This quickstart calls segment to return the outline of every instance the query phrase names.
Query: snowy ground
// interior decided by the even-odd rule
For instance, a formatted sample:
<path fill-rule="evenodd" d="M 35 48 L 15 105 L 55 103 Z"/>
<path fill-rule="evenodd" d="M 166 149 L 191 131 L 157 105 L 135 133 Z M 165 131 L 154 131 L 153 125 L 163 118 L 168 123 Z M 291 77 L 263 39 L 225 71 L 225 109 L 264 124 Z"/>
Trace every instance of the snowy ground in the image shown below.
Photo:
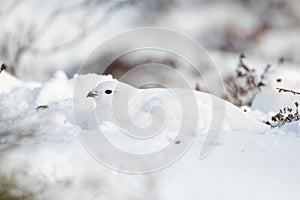
<path fill-rule="evenodd" d="M 161 199 L 165 200 L 202 199 L 297 199 L 300 194 L 298 187 L 300 174 L 300 147 L 300 125 L 299 121 L 288 124 L 280 128 L 270 130 L 264 133 L 230 132 L 223 133 L 213 151 L 205 159 L 199 160 L 199 154 L 204 136 L 200 134 L 192 146 L 182 158 L 169 167 L 151 174 L 134 175 L 119 173 L 100 164 L 87 152 L 81 143 L 76 131 L 80 126 L 74 124 L 72 104 L 73 92 L 75 81 L 79 78 L 88 85 L 91 80 L 98 78 L 95 74 L 83 75 L 68 79 L 64 72 L 58 71 L 53 78 L 43 83 L 33 82 L 26 82 L 16 79 L 5 72 L 0 73 L 0 180 L 0 199 L 93 199 Z M 249 113 L 259 120 L 267 120 L 283 106 L 293 107 L 295 101 L 299 101 L 299 97 L 285 93 L 278 93 L 275 88 L 279 86 L 285 87 L 299 91 L 299 69 L 286 66 L 269 74 L 267 79 L 269 84 L 257 95 L 252 109 L 247 107 Z M 41 105 L 47 105 L 48 108 L 35 109 Z M 280 84 L 276 81 L 279 75 L 282 80 Z"/>
<path fill-rule="evenodd" d="M 285 88 L 300 92 L 300 71 L 299 66 L 300 36 L 299 0 L 246 0 L 242 1 L 230 0 L 185 0 L 140 0 L 106 14 L 88 35 L 69 46 L 48 53 L 47 49 L 67 42 L 79 33 L 83 26 L 81 19 L 83 15 L 89 16 L 89 24 L 102 18 L 106 6 L 71 9 L 49 24 L 44 24 L 45 18 L 56 8 L 75 5 L 81 1 L 53 1 L 25 0 L 10 8 L 11 1 L 0 1 L 0 19 L 1 23 L 0 38 L 0 65 L 4 62 L 10 67 L 15 66 L 16 79 L 5 71 L 0 73 L 0 200 L 15 199 L 51 200 L 56 199 L 72 200 L 81 199 L 144 199 L 149 200 L 216 199 L 255 199 L 290 200 L 299 199 L 300 156 L 300 122 L 296 121 L 264 132 L 224 132 L 211 153 L 203 159 L 198 159 L 205 136 L 200 132 L 191 147 L 182 158 L 169 167 L 151 174 L 135 175 L 117 172 L 102 165 L 89 154 L 81 142 L 78 134 L 78 130 L 94 133 L 86 129 L 89 119 L 84 111 L 79 125 L 74 122 L 73 104 L 76 98 L 84 98 L 80 105 L 84 110 L 93 108 L 93 100 L 85 98 L 99 77 L 97 74 L 75 75 L 80 65 L 84 62 L 91 67 L 104 68 L 103 62 L 115 50 L 122 47 L 118 44 L 108 49 L 93 60 L 88 59 L 91 52 L 105 41 L 121 32 L 140 27 L 162 27 L 182 33 L 193 39 L 203 46 L 214 63 L 224 82 L 235 73 L 239 54 L 244 52 L 247 57 L 246 64 L 254 68 L 259 76 L 269 63 L 272 67 L 264 78 L 264 85 L 255 97 L 251 106 L 241 108 L 259 121 L 271 121 L 271 117 L 287 106 L 295 109 L 295 102 L 300 102 L 300 95 L 283 92 L 279 93 L 276 88 Z M 147 50 L 129 55 L 113 67 L 114 76 L 128 67 L 136 66 L 144 61 L 155 61 L 172 67 L 185 77 L 194 85 L 199 84 L 201 90 L 205 90 L 204 82 L 189 67 L 186 63 L 165 53 Z M 146 70 L 134 75 L 141 80 L 154 80 L 172 87 L 182 86 L 173 75 L 162 70 L 156 71 Z M 190 52 L 197 56 L 202 73 L 218 96 L 223 97 L 222 88 L 214 71 L 203 65 L 201 52 Z M 82 87 L 74 96 L 75 81 L 81 81 Z M 103 124 L 104 128 L 112 133 L 116 131 L 108 124 Z M 244 118 L 239 118 L 239 126 L 249 122 Z M 115 141 L 124 142 L 123 138 L 113 134 Z M 127 44 L 134 44 L 134 40 L 127 40 Z M 182 48 L 177 42 L 171 42 L 177 47 Z M 285 58 L 283 64 L 277 61 L 281 58 Z M 113 3 L 122 1 L 98 1 Z M 142 148 L 128 143 L 133 148 Z M 112 79 L 109 75 L 103 79 Z"/>

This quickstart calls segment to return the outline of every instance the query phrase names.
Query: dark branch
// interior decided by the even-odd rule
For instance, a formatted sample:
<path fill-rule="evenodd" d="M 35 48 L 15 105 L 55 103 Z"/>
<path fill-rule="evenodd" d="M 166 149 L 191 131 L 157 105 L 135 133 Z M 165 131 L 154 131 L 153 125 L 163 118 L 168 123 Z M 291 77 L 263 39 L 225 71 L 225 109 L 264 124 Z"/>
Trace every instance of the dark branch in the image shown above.
<path fill-rule="evenodd" d="M 300 95 L 300 92 L 295 91 L 287 89 L 281 88 L 277 88 L 275 89 L 279 90 L 279 94 L 281 92 L 289 92 L 294 94 L 294 95 L 298 94 L 296 95 Z"/>
<path fill-rule="evenodd" d="M 7 65 L 4 63 L 1 65 L 0 72 L 1 73 L 3 71 L 8 69 Z"/>
<path fill-rule="evenodd" d="M 249 67 L 244 63 L 244 58 L 245 58 L 247 57 L 243 54 L 241 54 L 239 60 L 239 66 L 243 68 L 248 72 L 250 71 Z"/>

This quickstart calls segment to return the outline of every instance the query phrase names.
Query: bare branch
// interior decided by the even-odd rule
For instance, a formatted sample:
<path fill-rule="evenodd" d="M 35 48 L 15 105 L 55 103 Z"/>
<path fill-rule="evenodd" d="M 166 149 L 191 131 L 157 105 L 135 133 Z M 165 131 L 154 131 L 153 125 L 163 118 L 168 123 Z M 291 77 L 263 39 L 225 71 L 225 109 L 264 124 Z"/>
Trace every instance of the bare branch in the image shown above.
<path fill-rule="evenodd" d="M 258 74 L 255 69 L 250 66 L 249 66 L 244 63 L 245 55 L 241 54 L 239 58 L 239 62 L 237 68 L 235 72 L 235 76 L 231 76 L 225 80 L 225 85 L 226 83 L 228 95 L 224 97 L 226 98 L 225 99 L 229 100 L 230 102 L 238 106 L 246 105 L 251 106 L 252 102 L 256 95 L 261 89 L 261 88 L 265 86 L 265 77 L 271 67 L 271 65 L 267 65 L 264 71 L 261 75 Z"/>
<path fill-rule="evenodd" d="M 294 95 L 298 94 L 296 95 L 300 95 L 300 92 L 295 91 L 287 89 L 281 88 L 277 88 L 275 89 L 279 90 L 279 94 L 281 92 L 289 92 L 294 94 Z"/>
<path fill-rule="evenodd" d="M 44 32 L 46 32 L 54 23 L 56 21 L 62 16 L 81 9 L 88 8 L 87 10 L 89 10 L 89 7 L 95 8 L 95 6 L 99 6 L 101 4 L 109 2 L 109 0 L 83 0 L 83 1 L 76 3 L 73 4 L 68 6 L 60 7 L 56 9 L 48 15 L 42 26 L 40 27 L 39 28 L 36 35 L 40 37 L 43 36 Z M 95 5 L 94 7 L 92 6 Z"/>
<path fill-rule="evenodd" d="M 11 12 L 11 10 L 18 6 L 18 4 L 19 4 L 23 1 L 21 0 L 14 0 L 13 2 L 12 0 L 12 4 L 11 2 L 8 7 L 2 10 L 0 10 L 0 17 L 6 16 L 7 14 Z"/>
<path fill-rule="evenodd" d="M 86 26 L 81 29 L 78 34 L 69 40 L 65 42 L 46 49 L 42 49 L 31 47 L 30 51 L 33 53 L 38 54 L 47 54 L 51 52 L 62 50 L 74 45 L 81 41 L 81 40 L 87 36 L 87 33 L 89 33 L 93 32 L 97 30 L 102 26 L 109 21 L 109 18 L 113 15 L 114 11 L 120 9 L 125 6 L 134 4 L 137 0 L 125 0 L 121 1 L 117 1 L 115 2 L 105 10 L 102 16 L 92 24 L 91 25 L 86 25 L 87 23 L 89 15 L 88 15 L 82 20 L 86 22 L 81 24 Z M 92 7 L 101 5 L 104 3 L 112 2 L 106 0 L 98 1 L 94 2 L 94 1 L 87 0 L 86 3 L 78 4 L 78 6 L 83 5 L 87 6 L 87 5 Z M 49 18 L 49 23 L 53 23 L 55 21 L 51 19 L 52 14 Z M 60 10 L 55 11 L 55 13 L 62 13 L 63 9 L 63 8 Z M 45 30 L 50 27 L 45 27 L 44 31 Z M 40 37 L 43 34 L 39 33 Z"/>
<path fill-rule="evenodd" d="M 247 57 L 243 54 L 241 54 L 239 58 L 239 67 L 240 67 L 244 68 L 248 73 L 250 71 L 249 67 L 244 63 L 244 58 L 245 58 Z"/>
<path fill-rule="evenodd" d="M 113 15 L 115 10 L 118 10 L 125 6 L 134 4 L 137 0 L 81 0 L 81 1 L 64 6 L 56 8 L 45 18 L 42 24 L 38 25 L 33 22 L 29 25 L 22 22 L 18 22 L 17 26 L 19 30 L 16 36 L 9 33 L 2 33 L 1 35 L 7 39 L 2 40 L 0 46 L 0 52 L 1 56 L 5 57 L 10 66 L 9 70 L 11 74 L 18 76 L 16 69 L 22 61 L 24 54 L 40 55 L 43 56 L 61 50 L 65 50 L 69 47 L 72 47 L 78 44 L 91 33 L 101 28 Z M 44 37 L 45 35 L 55 24 L 59 20 L 64 16 L 68 16 L 69 14 L 77 11 L 82 14 L 80 24 L 78 24 L 78 32 L 71 38 L 67 41 L 50 47 L 43 48 L 37 45 L 38 41 Z M 91 12 L 97 12 L 97 9 L 102 5 L 104 11 L 99 19 L 91 20 Z M 26 0 L 14 0 L 5 10 L 12 12 L 19 3 Z M 0 13 L 1 20 L 5 17 Z M 0 6 L 0 12 L 5 13 L 1 10 Z"/>

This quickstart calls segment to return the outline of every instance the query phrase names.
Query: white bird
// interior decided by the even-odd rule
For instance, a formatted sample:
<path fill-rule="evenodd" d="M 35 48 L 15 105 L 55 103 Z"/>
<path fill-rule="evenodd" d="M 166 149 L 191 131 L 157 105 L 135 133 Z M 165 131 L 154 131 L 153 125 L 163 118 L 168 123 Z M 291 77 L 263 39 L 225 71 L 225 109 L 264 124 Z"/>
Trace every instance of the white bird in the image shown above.
<path fill-rule="evenodd" d="M 258 121 L 234 105 L 224 100 L 210 94 L 189 89 L 167 89 L 163 88 L 139 89 L 116 80 L 103 81 L 94 89 L 88 93 L 87 97 L 93 97 L 96 103 L 95 114 L 99 125 L 105 121 L 111 122 L 115 124 L 122 130 L 131 136 L 145 138 L 151 137 L 159 132 L 188 131 L 195 131 L 205 129 L 211 131 L 234 131 L 257 132 L 267 131 L 268 127 L 263 123 Z"/>

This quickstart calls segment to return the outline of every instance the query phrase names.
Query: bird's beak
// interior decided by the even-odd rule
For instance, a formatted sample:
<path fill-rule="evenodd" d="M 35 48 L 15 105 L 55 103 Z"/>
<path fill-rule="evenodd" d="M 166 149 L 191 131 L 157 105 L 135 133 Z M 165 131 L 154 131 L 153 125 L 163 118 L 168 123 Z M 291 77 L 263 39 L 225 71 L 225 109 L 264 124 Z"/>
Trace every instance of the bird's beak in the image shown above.
<path fill-rule="evenodd" d="M 87 96 L 87 98 L 90 97 L 97 97 L 98 95 L 97 91 L 90 91 Z"/>

